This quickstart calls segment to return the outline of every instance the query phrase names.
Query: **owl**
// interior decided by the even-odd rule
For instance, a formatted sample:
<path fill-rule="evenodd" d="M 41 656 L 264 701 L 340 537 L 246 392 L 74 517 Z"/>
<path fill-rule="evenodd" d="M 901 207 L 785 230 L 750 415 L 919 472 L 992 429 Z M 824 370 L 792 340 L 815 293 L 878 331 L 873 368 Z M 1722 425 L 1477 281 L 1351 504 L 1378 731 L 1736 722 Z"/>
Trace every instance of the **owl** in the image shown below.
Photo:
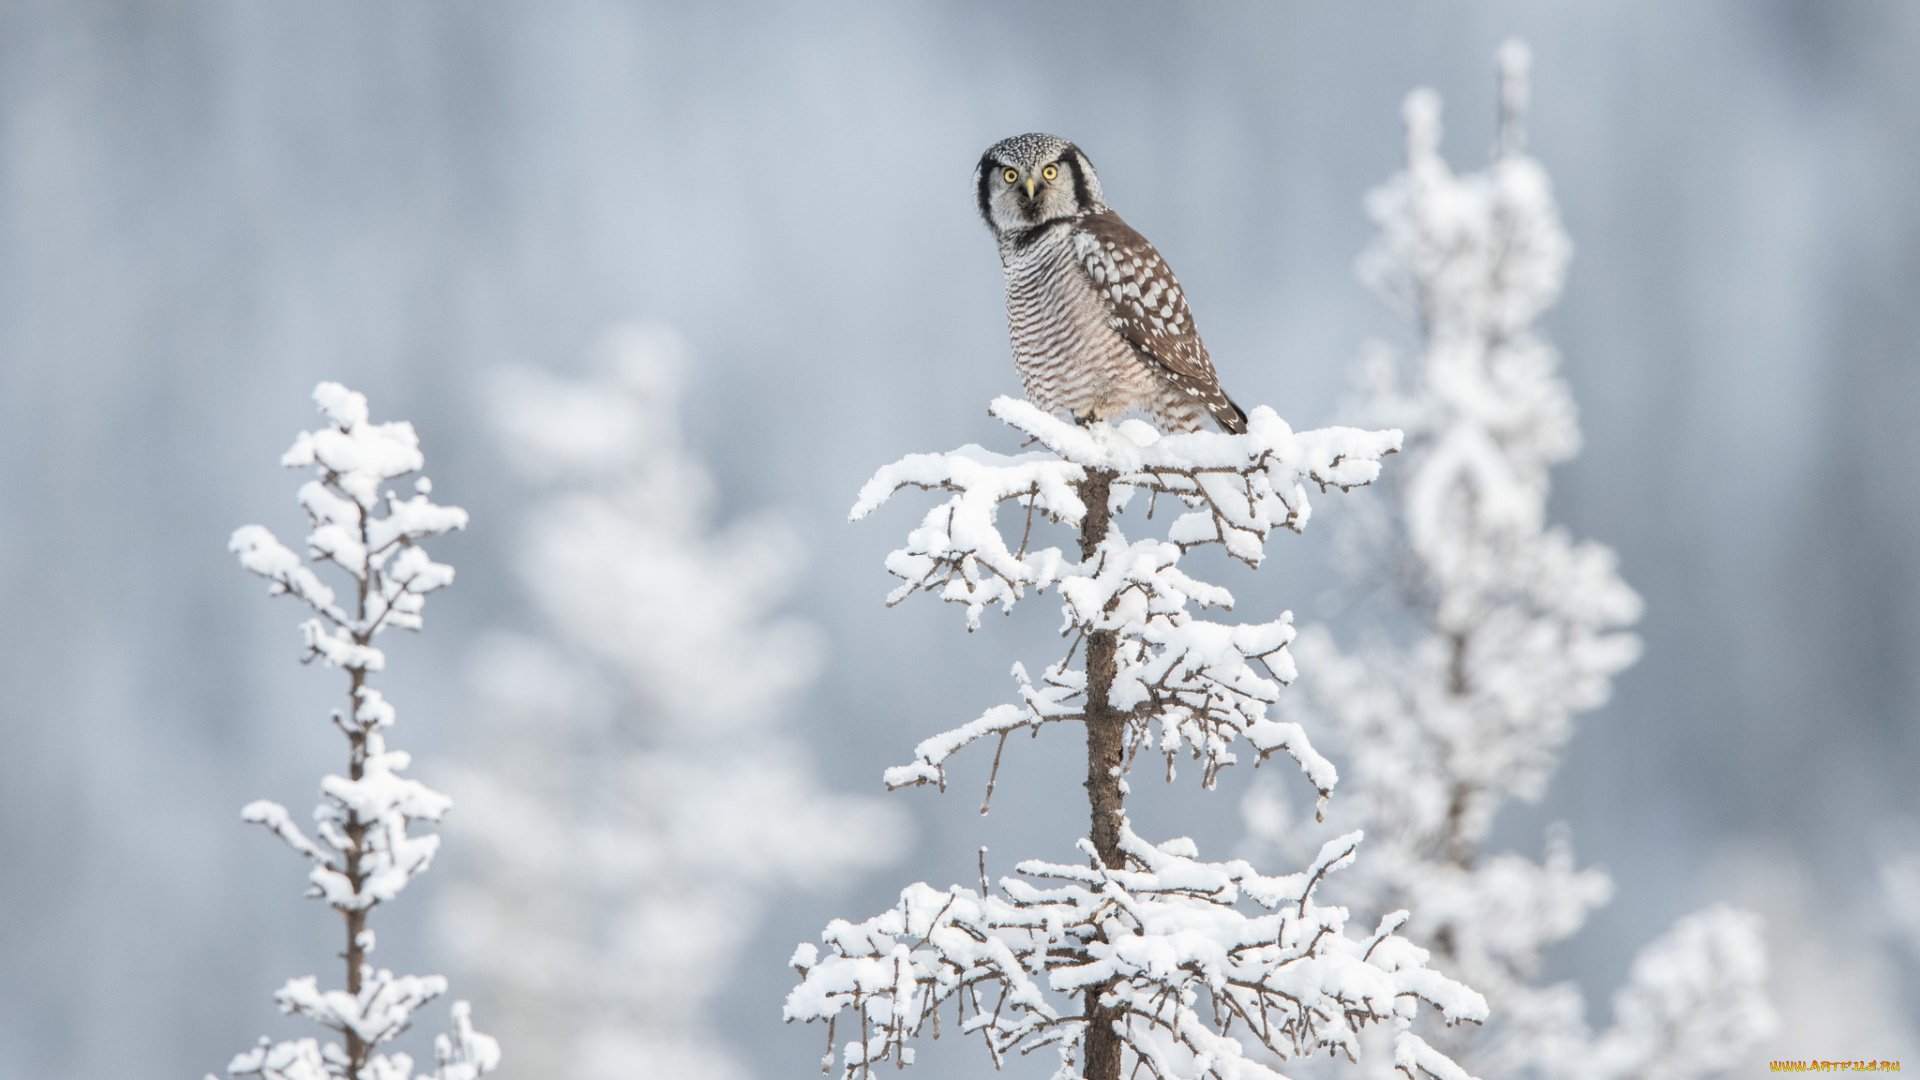
<path fill-rule="evenodd" d="M 1056 136 L 1036 133 L 1007 138 L 986 150 L 974 175 L 979 211 L 997 240 L 1004 271 L 1012 352 L 1029 402 L 1050 412 L 1064 410 L 1079 422 L 1116 419 L 1135 409 L 1168 433 L 1199 431 L 1209 423 L 1228 433 L 1246 432 L 1246 414 L 1223 392 L 1174 273 L 1151 244 L 1106 206 L 1091 162 L 1075 144 Z"/>

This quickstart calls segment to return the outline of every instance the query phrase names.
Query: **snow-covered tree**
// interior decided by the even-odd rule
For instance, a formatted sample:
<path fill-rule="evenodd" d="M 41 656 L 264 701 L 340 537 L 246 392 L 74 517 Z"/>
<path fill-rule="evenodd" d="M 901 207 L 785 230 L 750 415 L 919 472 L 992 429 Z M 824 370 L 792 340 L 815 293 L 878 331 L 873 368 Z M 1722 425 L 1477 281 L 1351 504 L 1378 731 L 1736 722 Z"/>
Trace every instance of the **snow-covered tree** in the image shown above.
<path fill-rule="evenodd" d="M 1426 966 L 1427 953 L 1394 933 L 1406 913 L 1388 913 L 1371 931 L 1349 932 L 1347 910 L 1318 902 L 1323 879 L 1353 863 L 1362 838 L 1358 830 L 1327 842 L 1300 872 L 1265 877 L 1244 861 L 1204 862 L 1190 838 L 1151 843 L 1134 833 L 1124 812 L 1128 770 L 1142 749 L 1164 755 L 1169 780 L 1178 757 L 1192 758 L 1207 789 L 1243 743 L 1254 755 L 1290 754 L 1323 804 L 1337 777 L 1298 726 L 1268 716 L 1281 684 L 1293 677 L 1291 614 L 1249 624 L 1206 621 L 1191 606 L 1231 608 L 1233 596 L 1181 569 L 1186 553 L 1213 544 L 1252 567 L 1274 529 L 1303 527 L 1310 511 L 1306 489 L 1370 484 L 1400 433 L 1339 428 L 1296 433 L 1267 407 L 1253 409 L 1247 434 L 1162 434 L 1140 420 L 1073 426 L 1018 400 L 997 398 L 991 413 L 1041 448 L 1009 456 L 971 445 L 949 453 L 912 455 L 876 473 L 851 513 L 861 519 L 906 487 L 946 494 L 885 563 L 902 580 L 890 603 L 922 591 L 963 606 L 971 628 L 992 605 L 1008 611 L 1030 592 L 1055 591 L 1062 604 L 1067 655 L 1034 677 L 1017 664 L 1018 700 L 918 744 L 913 762 L 886 771 L 888 787 L 944 783 L 948 757 L 983 738 L 1001 748 L 1010 734 L 1061 724 L 1085 730 L 1091 826 L 1084 866 L 1025 860 L 994 888 L 982 862 L 978 887 L 909 885 L 895 907 L 859 923 L 837 920 L 792 956 L 802 980 L 786 1001 L 786 1018 L 828 1023 L 827 1072 L 838 1050 L 842 1078 L 870 1076 L 877 1065 L 912 1061 L 909 1043 L 950 1009 L 953 1033 L 982 1036 L 994 1061 L 1052 1046 L 1060 1058 L 1055 1077 L 1249 1080 L 1281 1076 L 1265 1062 L 1326 1052 L 1358 1053 L 1357 1031 L 1378 1024 L 1396 1031 L 1392 1065 L 1453 1080 L 1465 1074 L 1408 1028 L 1423 1000 L 1449 1025 L 1485 1018 L 1482 996 Z M 1127 539 L 1119 515 L 1140 504 L 1167 513 L 1164 538 Z M 1043 544 L 1052 523 L 1077 530 L 1077 552 Z"/>
<path fill-rule="evenodd" d="M 433 504 L 429 479 L 418 475 L 407 499 L 384 486 L 420 471 L 425 462 L 410 422 L 371 423 L 365 396 L 326 381 L 312 395 L 329 426 L 299 435 L 280 463 L 317 474 L 299 489 L 298 500 L 311 519 L 305 560 L 257 524 L 235 530 L 228 545 L 245 569 L 270 581 L 269 595 L 290 595 L 312 611 L 301 625 L 306 657 L 347 672 L 347 703 L 330 717 L 348 743 L 348 774 L 323 777 L 310 837 L 282 805 L 261 799 L 242 808 L 243 820 L 264 825 L 310 863 L 308 896 L 326 900 L 345 920 L 345 989 L 322 990 L 315 975 L 290 979 L 274 996 L 282 1012 L 308 1017 L 344 1039 L 344 1043 L 305 1038 L 277 1043 L 268 1038 L 230 1061 L 229 1075 L 267 1080 L 408 1080 L 414 1065 L 408 1053 L 376 1051 L 409 1028 L 415 1011 L 447 991 L 444 976 L 395 975 L 366 962 L 376 944 L 367 916 L 381 903 L 392 901 L 430 862 L 440 846 L 437 834 L 412 834 L 415 823 L 438 823 L 452 804 L 448 797 L 402 775 L 411 757 L 385 744 L 397 711 L 367 680 L 386 665 L 376 637 L 391 628 L 421 629 L 425 597 L 453 581 L 453 567 L 433 561 L 419 542 L 467 525 L 465 510 Z M 474 1031 L 465 1000 L 452 1006 L 452 1032 L 436 1036 L 434 1080 L 472 1080 L 496 1067 L 501 1053 L 494 1039 Z M 330 564 L 348 578 L 349 596 L 345 601 L 308 564 Z"/>
<path fill-rule="evenodd" d="M 1482 173 L 1454 176 L 1440 155 L 1439 99 L 1424 89 L 1406 99 L 1407 167 L 1367 199 L 1382 235 L 1361 260 L 1361 276 L 1415 327 L 1419 351 L 1406 376 L 1383 346 L 1368 355 L 1356 422 L 1404 430 L 1403 459 L 1356 519 L 1348 550 L 1363 583 L 1387 585 L 1391 614 L 1373 627 L 1373 640 L 1343 653 L 1323 629 L 1305 628 L 1295 648 L 1306 674 L 1297 719 L 1327 725 L 1347 761 L 1337 827 L 1367 830 L 1370 859 L 1330 891 L 1362 911 L 1411 910 L 1405 933 L 1433 949 L 1437 962 L 1487 995 L 1494 1017 L 1486 1028 L 1435 1039 L 1478 1075 L 1583 1078 L 1690 1077 L 1727 1068 L 1773 1023 L 1762 993 L 1766 962 L 1758 916 L 1720 906 L 1686 917 L 1638 956 L 1606 1032 L 1590 1034 L 1576 986 L 1531 983 L 1543 949 L 1573 934 L 1612 891 L 1604 871 L 1577 868 L 1566 829 L 1549 833 L 1544 860 L 1483 851 L 1492 819 L 1506 800 L 1539 798 L 1573 729 L 1574 717 L 1605 702 L 1612 677 L 1637 659 L 1640 599 L 1619 577 L 1613 552 L 1546 523 L 1549 469 L 1579 450 L 1576 410 L 1553 350 L 1532 323 L 1560 295 L 1570 251 L 1543 168 L 1523 150 L 1528 58 L 1524 45 L 1511 41 L 1501 49 L 1501 115 L 1493 160 Z M 1285 852 L 1295 836 L 1278 793 L 1263 786 L 1247 802 L 1253 831 Z"/>
<path fill-rule="evenodd" d="M 712 1010 L 714 997 L 773 899 L 795 888 L 824 886 L 893 857 L 904 837 L 904 817 L 878 801 L 825 791 L 783 718 L 817 670 L 820 651 L 813 626 L 776 614 L 799 569 L 793 530 L 772 514 L 714 526 L 712 479 L 682 444 L 678 417 L 686 348 L 664 328 L 630 327 L 610 335 L 586 378 L 563 378 L 533 369 L 508 369 L 491 381 L 491 411 L 505 458 L 534 491 L 517 543 L 519 573 L 548 630 L 540 634 L 498 634 L 475 657 L 482 740 L 447 785 L 462 798 L 457 876 L 442 912 L 446 938 L 529 1077 L 718 1080 L 746 1075 Z"/>

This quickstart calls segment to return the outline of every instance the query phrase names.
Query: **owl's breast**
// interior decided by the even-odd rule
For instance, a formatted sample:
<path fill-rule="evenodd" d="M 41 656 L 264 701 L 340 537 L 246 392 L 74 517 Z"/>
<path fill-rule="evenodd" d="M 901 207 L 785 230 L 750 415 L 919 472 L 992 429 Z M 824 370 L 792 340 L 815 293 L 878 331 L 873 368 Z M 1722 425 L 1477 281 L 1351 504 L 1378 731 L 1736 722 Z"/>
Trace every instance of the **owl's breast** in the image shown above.
<path fill-rule="evenodd" d="M 1081 267 L 1070 223 L 1062 223 L 1022 247 L 1002 244 L 1011 348 L 1029 401 L 1042 409 L 1110 419 L 1131 408 L 1142 408 L 1157 395 L 1159 388 L 1134 351 L 1110 324 L 1108 309 Z"/>

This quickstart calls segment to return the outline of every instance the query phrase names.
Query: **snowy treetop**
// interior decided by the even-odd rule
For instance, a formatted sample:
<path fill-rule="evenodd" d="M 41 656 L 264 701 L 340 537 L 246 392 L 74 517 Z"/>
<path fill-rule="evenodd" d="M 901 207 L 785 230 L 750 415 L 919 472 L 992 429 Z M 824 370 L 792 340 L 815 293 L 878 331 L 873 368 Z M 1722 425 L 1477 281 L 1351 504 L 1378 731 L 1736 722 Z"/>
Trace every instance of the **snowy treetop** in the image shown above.
<path fill-rule="evenodd" d="M 1363 280 L 1420 330 L 1425 353 L 1419 385 L 1406 391 L 1394 387 L 1384 363 L 1371 372 L 1366 420 L 1394 424 L 1406 430 L 1409 450 L 1431 440 L 1431 464 L 1408 488 L 1415 491 L 1409 530 L 1430 558 L 1443 557 L 1441 545 L 1444 492 L 1462 485 L 1475 492 L 1481 529 L 1537 532 L 1543 525 L 1548 468 L 1580 450 L 1577 412 L 1566 384 L 1556 376 L 1557 355 L 1530 324 L 1559 298 L 1573 247 L 1559 220 L 1550 180 L 1538 161 L 1522 153 L 1517 112 L 1502 124 L 1501 149 L 1483 172 L 1456 176 L 1440 153 L 1440 101 L 1430 90 L 1409 94 L 1405 108 L 1408 156 L 1405 169 L 1368 195 L 1367 210 L 1382 231 L 1358 266 Z M 1518 108 L 1526 93 L 1508 90 L 1509 107 Z"/>
<path fill-rule="evenodd" d="M 269 595 L 293 595 L 318 615 L 301 625 L 309 656 L 348 669 L 381 670 L 385 655 L 370 642 L 391 626 L 419 630 L 426 595 L 452 583 L 453 568 L 432 560 L 417 542 L 467 526 L 468 514 L 461 508 L 435 505 L 429 497 L 432 483 L 423 476 L 415 480 L 411 499 L 380 488 L 388 481 L 412 474 L 425 464 L 410 422 L 369 423 L 366 398 L 336 383 L 322 382 L 312 395 L 333 426 L 301 433 L 280 461 L 289 468 L 314 467 L 318 476 L 301 487 L 297 496 L 311 523 L 306 546 L 313 562 L 333 564 L 354 579 L 359 593 L 351 611 L 340 604 L 334 591 L 263 525 L 246 525 L 233 532 L 229 546 L 244 568 L 270 581 Z M 384 516 L 373 516 L 384 504 Z"/>
<path fill-rule="evenodd" d="M 405 421 L 371 424 L 365 395 L 327 381 L 317 387 L 312 397 L 333 426 L 299 434 L 293 446 L 282 456 L 281 464 L 290 468 L 316 465 L 336 479 L 337 486 L 349 494 L 362 507 L 370 511 L 377 505 L 380 487 L 385 481 L 412 473 L 425 463 L 412 424 Z"/>

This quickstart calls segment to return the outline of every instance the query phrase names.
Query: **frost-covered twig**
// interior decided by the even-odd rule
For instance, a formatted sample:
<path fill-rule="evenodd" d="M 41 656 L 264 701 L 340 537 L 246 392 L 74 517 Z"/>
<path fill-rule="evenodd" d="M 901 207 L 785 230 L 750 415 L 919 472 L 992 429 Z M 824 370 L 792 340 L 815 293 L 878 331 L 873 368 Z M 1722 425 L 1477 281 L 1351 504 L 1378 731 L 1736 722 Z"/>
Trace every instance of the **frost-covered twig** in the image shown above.
<path fill-rule="evenodd" d="M 229 546 L 244 568 L 270 581 L 269 595 L 292 595 L 315 613 L 300 625 L 308 662 L 316 658 L 348 672 L 348 705 L 331 717 L 348 741 L 348 774 L 324 776 L 311 837 L 300 829 L 282 805 L 261 799 L 243 808 L 242 819 L 265 826 L 311 864 L 308 895 L 324 899 L 345 918 L 345 990 L 321 990 L 315 976 L 292 978 L 274 995 L 282 1011 L 307 1017 L 343 1037 L 345 1045 L 303 1039 L 275 1044 L 267 1039 L 229 1064 L 230 1075 L 292 1080 L 407 1080 L 413 1069 L 409 1055 L 374 1052 L 409 1028 L 415 1011 L 447 990 L 441 976 L 398 976 L 365 962 L 376 941 L 365 921 L 374 906 L 393 899 L 432 862 L 440 837 L 410 834 L 415 822 L 438 823 L 451 805 L 449 798 L 402 774 L 410 755 L 386 748 L 385 735 L 397 716 L 392 705 L 365 681 L 386 662 L 374 639 L 391 626 L 419 630 L 426 595 L 452 582 L 453 568 L 433 561 L 418 542 L 466 526 L 466 511 L 431 503 L 427 478 L 416 478 L 413 497 L 403 499 L 384 485 L 417 472 L 425 462 L 408 422 L 370 423 L 366 397 L 335 383 L 321 383 L 313 396 L 330 425 L 300 434 L 281 464 L 317 473 L 298 493 L 309 518 L 308 556 L 314 563 L 330 563 L 350 577 L 354 598 L 344 606 L 307 564 L 259 524 L 236 529 Z M 493 1040 L 472 1030 L 465 1001 L 453 1005 L 454 1037 L 440 1036 L 436 1080 L 471 1080 L 496 1066 L 500 1054 Z"/>

